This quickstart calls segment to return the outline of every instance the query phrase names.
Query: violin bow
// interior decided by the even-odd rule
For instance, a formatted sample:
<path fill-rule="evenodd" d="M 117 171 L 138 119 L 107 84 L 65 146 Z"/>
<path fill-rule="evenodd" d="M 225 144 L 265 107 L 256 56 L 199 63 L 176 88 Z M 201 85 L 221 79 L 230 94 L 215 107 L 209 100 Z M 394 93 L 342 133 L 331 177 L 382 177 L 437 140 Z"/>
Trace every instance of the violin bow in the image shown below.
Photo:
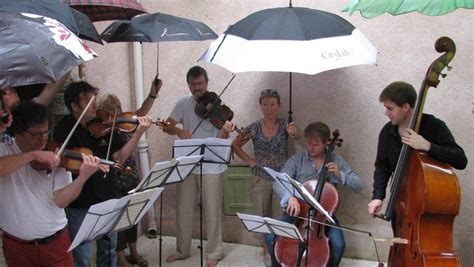
<path fill-rule="evenodd" d="M 114 133 L 115 126 L 116 122 L 117 112 L 117 108 L 114 109 L 114 114 L 112 124 L 111 133 L 109 138 L 109 142 L 107 150 L 107 152 L 105 160 L 109 161 L 110 152 L 112 141 L 112 140 Z M 102 178 L 106 178 L 107 174 L 108 173 L 104 173 L 104 177 Z"/>
<path fill-rule="evenodd" d="M 236 74 L 233 74 L 233 75 L 227 84 L 218 96 L 218 97 L 212 105 L 214 106 L 218 99 L 220 99 L 220 97 L 226 90 L 229 86 L 233 80 L 235 78 Z M 206 115 L 207 116 L 211 110 L 208 110 L 206 113 L 195 128 L 192 132 L 193 135 L 205 119 Z"/>

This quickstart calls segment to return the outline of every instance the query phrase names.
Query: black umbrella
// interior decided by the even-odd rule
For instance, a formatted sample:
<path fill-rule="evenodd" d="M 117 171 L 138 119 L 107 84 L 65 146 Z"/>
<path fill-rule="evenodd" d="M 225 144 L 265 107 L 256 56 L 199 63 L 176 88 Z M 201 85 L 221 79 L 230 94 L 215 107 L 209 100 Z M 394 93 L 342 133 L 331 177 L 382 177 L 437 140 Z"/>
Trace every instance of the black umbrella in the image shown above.
<path fill-rule="evenodd" d="M 133 17 L 139 14 L 147 13 L 146 9 L 138 2 L 135 0 L 62 0 L 60 1 L 69 5 L 73 8 L 80 11 L 88 16 L 94 22 L 98 21 L 115 20 L 129 20 Z"/>
<path fill-rule="evenodd" d="M 0 0 L 0 11 L 18 12 L 36 14 L 55 19 L 60 22 L 76 35 L 83 39 L 103 44 L 98 33 L 91 21 L 85 14 L 73 9 L 66 4 L 61 3 L 57 0 L 50 0 L 46 1 L 42 0 L 18 0 L 14 1 L 10 0 Z"/>
<path fill-rule="evenodd" d="M 140 15 L 131 19 L 130 25 L 132 30 L 141 32 L 153 42 L 172 41 L 185 41 L 217 39 L 217 34 L 205 24 L 201 22 L 184 18 L 166 14 L 164 13 L 154 13 L 152 14 Z"/>
<path fill-rule="evenodd" d="M 153 42 L 140 31 L 133 30 L 130 26 L 130 21 L 126 20 L 118 20 L 109 25 L 100 35 L 103 40 L 109 43 L 116 42 Z"/>
<path fill-rule="evenodd" d="M 71 32 L 56 20 L 38 15 L 0 12 L 0 90 L 9 87 L 41 83 L 53 83 L 76 66 L 96 56 L 95 52 L 91 49 Z"/>
<path fill-rule="evenodd" d="M 128 21 L 115 21 L 104 30 L 100 35 L 102 39 L 108 42 L 159 42 L 182 41 L 197 41 L 217 38 L 217 34 L 204 23 L 163 13 L 154 13 L 152 14 L 139 15 Z M 157 65 L 157 73 L 158 71 L 158 63 Z"/>

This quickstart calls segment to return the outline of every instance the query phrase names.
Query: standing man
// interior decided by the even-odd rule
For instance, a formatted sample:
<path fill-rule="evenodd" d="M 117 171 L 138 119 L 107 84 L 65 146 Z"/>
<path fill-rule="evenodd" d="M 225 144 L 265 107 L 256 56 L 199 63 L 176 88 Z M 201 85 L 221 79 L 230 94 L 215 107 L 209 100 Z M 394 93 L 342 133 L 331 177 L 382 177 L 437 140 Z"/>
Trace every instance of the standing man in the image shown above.
<path fill-rule="evenodd" d="M 447 163 L 457 169 L 464 169 L 467 164 L 467 159 L 463 150 L 456 142 L 449 129 L 443 121 L 429 114 L 423 114 L 420 125 L 419 134 L 409 128 L 410 119 L 412 116 L 416 100 L 416 92 L 412 85 L 401 81 L 397 81 L 392 83 L 385 88 L 380 95 L 379 100 L 384 106 L 386 110 L 385 115 L 390 119 L 381 130 L 379 136 L 377 154 L 375 165 L 372 200 L 368 205 L 368 213 L 373 216 L 380 210 L 385 194 L 386 187 L 390 177 L 395 170 L 403 143 L 416 150 L 427 152 L 429 156 L 441 162 Z"/>
<path fill-rule="evenodd" d="M 90 206 L 116 197 L 112 184 L 112 180 L 115 179 L 113 172 L 104 177 L 104 173 L 98 171 L 93 174 L 91 178 L 87 181 L 79 197 L 67 207 L 66 212 L 69 223 L 70 236 L 72 240 L 77 233 L 85 217 Z M 98 89 L 86 82 L 81 81 L 69 84 L 66 89 L 64 95 L 64 100 L 65 104 L 71 113 L 63 118 L 56 126 L 54 133 L 54 140 L 60 143 L 64 142 L 67 136 L 93 96 L 97 94 Z M 67 145 L 68 148 L 81 147 L 89 148 L 97 157 L 106 159 L 107 157 L 110 139 L 110 133 L 103 136 L 93 136 L 86 127 L 87 123 L 96 117 L 97 104 L 94 99 L 90 107 L 86 112 L 84 116 Z M 125 144 L 117 134 L 113 135 L 109 158 L 119 163 L 125 162 L 135 149 L 141 136 L 151 124 L 151 119 L 148 117 L 138 117 L 139 125 L 130 139 Z M 116 247 L 117 235 L 114 231 L 103 238 L 97 240 L 97 266 L 115 267 L 117 260 Z M 76 267 L 87 267 L 91 253 L 92 242 L 85 242 L 73 250 L 74 262 Z"/>
<path fill-rule="evenodd" d="M 201 118 L 196 115 L 194 111 L 198 98 L 204 95 L 208 90 L 208 76 L 206 70 L 199 66 L 193 66 L 187 73 L 186 79 L 191 94 L 181 97 L 173 109 L 168 119 L 169 125 L 164 128 L 165 132 L 171 135 L 177 135 L 180 139 L 203 138 L 214 137 L 223 138 L 227 138 L 229 133 L 233 130 L 234 126 L 230 122 L 226 122 L 220 130 L 212 125 L 208 119 L 204 120 L 193 135 L 191 132 L 200 123 Z M 207 261 L 206 265 L 209 267 L 216 266 L 222 255 L 222 230 L 221 221 L 222 199 L 222 174 L 228 167 L 224 164 L 203 164 L 203 168 L 202 187 L 203 207 L 206 220 L 207 244 L 205 252 L 207 257 Z M 192 174 L 185 180 L 177 185 L 177 250 L 175 254 L 168 256 L 166 260 L 168 263 L 187 258 L 190 256 L 190 249 L 192 238 L 192 223 L 196 197 L 199 192 L 199 170 L 194 170 Z M 182 124 L 182 128 L 175 127 L 178 123 Z"/>
<path fill-rule="evenodd" d="M 60 161 L 53 152 L 43 151 L 48 139 L 48 126 L 46 106 L 29 101 L 24 101 L 11 110 L 15 119 L 11 126 L 11 130 L 15 137 L 11 143 L 0 143 L 0 226 L 3 230 L 3 251 L 8 266 L 68 266 L 73 267 L 72 253 L 67 252 L 70 244 L 64 208 L 78 196 L 85 182 L 89 179 L 90 175 L 100 169 L 104 171 L 108 170 L 108 166 L 101 166 L 98 158 L 91 156 L 83 156 L 83 162 L 80 168 L 78 177 L 73 182 L 70 173 L 63 168 L 58 168 Z M 53 171 L 50 178 L 45 170 L 37 170 L 32 167 L 31 162 L 38 162 Z"/>
<path fill-rule="evenodd" d="M 304 136 L 306 140 L 306 151 L 298 153 L 289 158 L 282 168 L 281 172 L 287 174 L 293 179 L 302 183 L 314 179 L 320 182 L 322 169 L 327 167 L 327 175 L 323 180 L 335 185 L 344 185 L 359 192 L 363 187 L 363 183 L 358 174 L 353 171 L 347 162 L 340 156 L 335 153 L 330 153 L 330 159 L 325 166 L 326 156 L 326 149 L 330 139 L 330 130 L 328 126 L 321 122 L 312 122 L 304 130 Z M 326 235 L 328 236 L 330 252 L 328 266 L 333 267 L 338 267 L 342 259 L 345 248 L 345 242 L 342 230 L 337 228 L 328 227 Z M 287 192 L 278 182 L 274 182 L 273 186 L 280 198 L 280 206 L 285 209 L 286 213 L 280 220 L 291 223 L 295 220 L 294 216 L 298 216 L 300 212 L 300 205 L 296 197 Z M 272 257 L 272 267 L 282 266 L 277 261 L 274 252 L 274 245 L 277 238 L 275 235 L 267 235 L 266 240 L 269 251 Z M 337 219 L 333 215 L 333 219 L 338 223 Z M 312 253 L 318 253 L 314 250 Z"/>

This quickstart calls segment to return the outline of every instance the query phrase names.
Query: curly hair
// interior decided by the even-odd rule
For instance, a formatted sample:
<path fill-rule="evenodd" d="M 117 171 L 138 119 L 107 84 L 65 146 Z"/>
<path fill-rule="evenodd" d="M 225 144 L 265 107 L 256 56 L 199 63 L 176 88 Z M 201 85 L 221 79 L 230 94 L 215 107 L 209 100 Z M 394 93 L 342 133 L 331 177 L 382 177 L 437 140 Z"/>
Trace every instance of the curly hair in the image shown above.
<path fill-rule="evenodd" d="M 30 127 L 42 124 L 48 121 L 48 114 L 46 105 L 39 104 L 31 100 L 26 100 L 20 102 L 17 106 L 13 108 L 12 113 L 13 120 L 11 125 L 8 130 L 15 134 L 21 134 L 28 130 Z"/>

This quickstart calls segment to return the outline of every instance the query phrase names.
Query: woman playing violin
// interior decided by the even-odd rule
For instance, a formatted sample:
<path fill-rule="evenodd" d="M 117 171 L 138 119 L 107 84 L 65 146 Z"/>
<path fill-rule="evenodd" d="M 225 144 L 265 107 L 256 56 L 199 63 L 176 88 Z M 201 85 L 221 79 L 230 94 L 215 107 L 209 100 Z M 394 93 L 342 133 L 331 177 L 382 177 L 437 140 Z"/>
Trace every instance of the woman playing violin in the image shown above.
<path fill-rule="evenodd" d="M 93 173 L 99 170 L 108 171 L 108 166 L 100 165 L 100 160 L 96 157 L 83 155 L 83 161 L 77 178 L 73 181 L 70 173 L 62 168 L 57 168 L 60 161 L 53 152 L 43 151 L 48 139 L 48 124 L 46 107 L 31 101 L 25 101 L 13 108 L 12 113 L 15 118 L 10 128 L 15 136 L 11 144 L 0 143 L 0 224 L 4 230 L 3 241 L 4 255 L 8 266 L 27 266 L 33 264 L 39 266 L 48 266 L 54 263 L 63 266 L 73 266 L 73 260 L 71 252 L 66 252 L 70 245 L 64 208 L 79 195 L 84 185 Z M 35 160 L 45 164 L 51 169 L 56 169 L 50 178 L 45 171 L 38 171 L 32 168 L 29 164 Z M 37 246 L 31 246 L 33 242 Z"/>
<path fill-rule="evenodd" d="M 116 162 L 121 163 L 125 162 L 131 155 L 137 146 L 139 140 L 142 135 L 150 126 L 151 119 L 147 117 L 138 117 L 139 125 L 130 139 L 126 143 L 117 135 L 113 135 L 112 142 L 109 135 L 98 137 L 93 136 L 86 127 L 87 123 L 96 117 L 97 105 L 94 98 L 99 90 L 85 81 L 70 83 L 66 88 L 64 94 L 64 101 L 71 114 L 66 116 L 56 125 L 54 133 L 54 140 L 59 143 L 63 143 L 69 133 L 80 116 L 85 111 L 83 118 L 67 144 L 67 148 L 80 147 L 85 147 L 90 149 L 94 154 L 101 158 L 108 159 L 109 149 L 109 142 L 111 142 L 110 151 L 110 158 Z M 95 172 L 90 179 L 86 182 L 82 191 L 78 198 L 69 205 L 66 211 L 69 222 L 69 227 L 71 238 L 74 238 L 86 214 L 89 207 L 94 204 L 116 197 L 113 187 L 113 180 L 117 178 L 115 173 L 108 174 L 105 179 L 103 172 Z M 116 262 L 116 255 L 115 251 L 116 243 L 116 233 L 110 233 L 108 236 L 110 240 L 100 239 L 96 241 L 98 245 L 97 258 L 97 265 L 108 266 Z M 87 266 L 91 250 L 91 242 L 86 242 L 74 249 L 73 253 L 75 266 Z M 91 102 L 90 108 L 86 110 L 87 105 Z"/>
<path fill-rule="evenodd" d="M 323 166 L 326 156 L 326 146 L 330 137 L 330 129 L 326 124 L 319 122 L 313 122 L 304 129 L 304 136 L 306 140 L 306 151 L 298 153 L 289 158 L 280 171 L 287 174 L 292 178 L 302 183 L 311 179 L 317 179 L 323 168 L 327 168 L 328 177 L 323 177 L 333 184 L 339 184 L 346 185 L 355 190 L 361 190 L 363 187 L 362 179 L 354 172 L 341 156 L 331 153 L 332 161 Z M 342 258 L 345 246 L 344 236 L 342 230 L 334 228 L 327 228 L 327 235 L 329 239 L 330 254 L 328 266 L 338 266 Z M 281 206 L 286 210 L 286 214 L 280 220 L 290 222 L 294 221 L 294 216 L 298 216 L 300 209 L 300 205 L 296 198 L 288 193 L 277 183 L 272 184 L 279 197 Z M 273 248 L 276 237 L 269 234 L 266 238 L 267 245 L 272 255 L 272 266 L 280 266 L 273 254 Z M 316 251 L 310 251 L 310 255 L 319 253 Z M 338 220 L 333 216 L 336 222 Z"/>
<path fill-rule="evenodd" d="M 126 230 L 118 232 L 117 249 L 116 248 L 118 264 L 121 267 L 130 267 L 125 255 L 125 249 L 128 243 L 130 251 L 130 261 L 141 266 L 147 266 L 148 262 L 138 253 L 137 247 L 138 225 L 135 226 Z M 114 180 L 114 186 L 119 197 L 125 196 L 128 192 L 137 186 L 140 180 L 135 160 L 132 154 L 123 164 L 132 168 L 131 174 L 117 174 L 117 179 Z M 99 99 L 99 109 L 109 113 L 113 119 L 114 114 L 122 114 L 122 109 L 120 99 L 116 96 L 112 94 L 106 94 Z M 148 114 L 155 100 L 162 85 L 162 81 L 156 78 L 152 83 L 149 95 L 140 108 L 134 113 L 140 116 L 144 116 Z M 156 227 L 154 209 L 151 209 L 147 214 L 148 220 L 148 232 L 155 233 L 156 238 Z M 131 138 L 131 134 L 119 131 L 114 134 L 118 134 L 124 142 Z"/>
<path fill-rule="evenodd" d="M 256 121 L 245 128 L 245 133 L 237 136 L 232 145 L 235 153 L 248 165 L 252 168 L 252 179 L 249 190 L 254 214 L 261 216 L 277 218 L 282 215 L 277 195 L 273 191 L 272 187 L 273 179 L 262 167 L 269 167 L 279 172 L 288 157 L 288 145 L 289 137 L 299 139 L 300 134 L 294 122 L 288 123 L 287 120 L 278 117 L 280 106 L 280 97 L 277 91 L 272 89 L 266 89 L 261 92 L 259 99 L 260 108 L 263 115 L 263 118 Z M 250 156 L 241 147 L 251 139 L 254 147 L 254 157 Z M 269 256 L 264 244 L 263 236 L 260 233 L 257 237 L 264 249 L 264 261 L 269 262 Z"/>

